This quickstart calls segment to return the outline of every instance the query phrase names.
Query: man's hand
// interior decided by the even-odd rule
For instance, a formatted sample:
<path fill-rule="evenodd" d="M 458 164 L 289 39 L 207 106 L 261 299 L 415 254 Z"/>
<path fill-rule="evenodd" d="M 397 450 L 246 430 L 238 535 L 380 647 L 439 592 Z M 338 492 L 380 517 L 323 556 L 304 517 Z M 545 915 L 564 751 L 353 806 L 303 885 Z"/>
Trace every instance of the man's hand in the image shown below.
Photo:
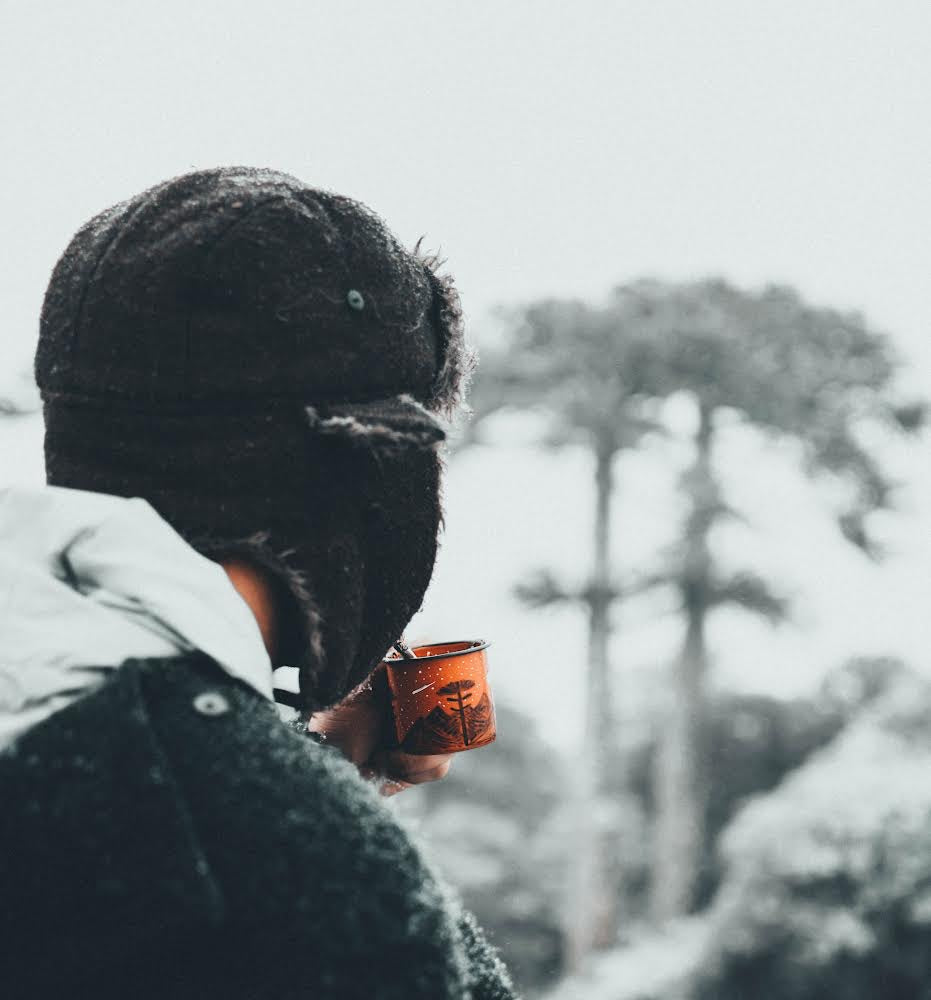
<path fill-rule="evenodd" d="M 326 743 L 337 747 L 343 755 L 357 766 L 363 777 L 378 781 L 382 796 L 390 796 L 415 785 L 441 779 L 448 773 L 452 758 L 450 754 L 424 756 L 408 754 L 392 747 L 394 725 L 390 709 L 390 696 L 384 667 L 379 666 L 367 680 L 333 708 L 311 715 L 307 729 L 325 737 Z"/>

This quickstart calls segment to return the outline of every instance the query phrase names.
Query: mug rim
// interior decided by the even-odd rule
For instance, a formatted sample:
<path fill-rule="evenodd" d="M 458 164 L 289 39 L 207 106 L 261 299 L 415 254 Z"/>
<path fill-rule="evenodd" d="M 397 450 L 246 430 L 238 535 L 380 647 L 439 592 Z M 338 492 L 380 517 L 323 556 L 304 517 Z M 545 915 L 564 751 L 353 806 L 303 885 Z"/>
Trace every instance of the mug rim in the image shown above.
<path fill-rule="evenodd" d="M 448 659 L 483 651 L 491 645 L 490 641 L 480 639 L 478 640 L 454 640 L 443 642 L 434 642 L 424 643 L 410 648 L 415 652 L 419 649 L 441 646 L 454 645 L 460 643 L 469 643 L 466 648 L 449 652 L 439 653 L 422 656 L 417 656 L 413 659 L 407 659 L 400 655 L 386 657 L 383 662 L 392 666 L 403 665 L 411 665 L 428 661 L 443 659 Z"/>

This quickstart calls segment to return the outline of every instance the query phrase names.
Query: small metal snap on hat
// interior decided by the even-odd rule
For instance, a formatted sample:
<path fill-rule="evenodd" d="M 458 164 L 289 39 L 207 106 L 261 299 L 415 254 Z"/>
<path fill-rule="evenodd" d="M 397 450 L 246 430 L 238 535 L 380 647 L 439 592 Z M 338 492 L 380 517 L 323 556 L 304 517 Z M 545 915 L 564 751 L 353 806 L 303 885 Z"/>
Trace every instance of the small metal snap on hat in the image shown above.
<path fill-rule="evenodd" d="M 356 311 L 360 311 L 364 308 L 365 302 L 361 292 L 355 289 L 352 289 L 347 292 L 346 300 L 349 307 Z"/>
<path fill-rule="evenodd" d="M 196 696 L 193 702 L 193 706 L 198 713 L 208 716 L 217 716 L 225 714 L 230 711 L 230 705 L 226 698 L 218 692 L 212 691 L 206 691 Z"/>

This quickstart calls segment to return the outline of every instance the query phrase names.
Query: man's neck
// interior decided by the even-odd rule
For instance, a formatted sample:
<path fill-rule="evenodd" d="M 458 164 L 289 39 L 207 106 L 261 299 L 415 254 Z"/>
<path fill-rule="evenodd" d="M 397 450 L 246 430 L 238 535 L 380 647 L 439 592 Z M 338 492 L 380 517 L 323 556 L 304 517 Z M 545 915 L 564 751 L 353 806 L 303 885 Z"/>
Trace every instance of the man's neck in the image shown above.
<path fill-rule="evenodd" d="M 222 567 L 237 591 L 249 607 L 256 620 L 269 657 L 274 661 L 277 643 L 277 629 L 278 623 L 272 588 L 263 573 L 247 562 L 239 560 L 221 561 Z"/>

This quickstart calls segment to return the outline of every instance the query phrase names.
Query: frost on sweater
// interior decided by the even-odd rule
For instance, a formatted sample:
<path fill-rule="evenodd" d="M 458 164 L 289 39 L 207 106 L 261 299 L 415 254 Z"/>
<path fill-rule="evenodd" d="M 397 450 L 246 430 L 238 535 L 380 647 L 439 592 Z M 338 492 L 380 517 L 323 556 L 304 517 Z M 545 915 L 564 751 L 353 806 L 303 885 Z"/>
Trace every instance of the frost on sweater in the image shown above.
<path fill-rule="evenodd" d="M 340 756 L 291 731 L 257 692 L 220 670 L 206 655 L 195 653 L 183 657 L 129 661 L 101 686 L 32 729 L 0 756 L 0 788 L 5 814 L 0 829 L 0 959 L 5 997 L 90 997 L 176 998 L 222 996 L 225 1000 L 311 998 L 397 1000 L 510 1000 L 514 995 L 506 973 L 474 922 L 451 897 L 378 797 Z"/>

